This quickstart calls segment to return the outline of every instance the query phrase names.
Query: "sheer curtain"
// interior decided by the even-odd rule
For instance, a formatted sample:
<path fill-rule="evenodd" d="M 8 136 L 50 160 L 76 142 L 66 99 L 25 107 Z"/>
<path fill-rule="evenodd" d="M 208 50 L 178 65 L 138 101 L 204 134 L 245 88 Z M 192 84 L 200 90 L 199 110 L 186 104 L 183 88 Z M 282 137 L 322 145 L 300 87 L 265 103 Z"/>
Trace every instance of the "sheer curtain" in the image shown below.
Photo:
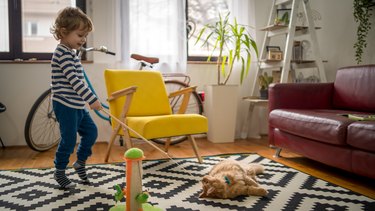
<path fill-rule="evenodd" d="M 160 58 L 160 63 L 153 68 L 165 72 L 186 72 L 187 55 L 186 42 L 186 29 L 185 0 L 132 0 L 124 1 L 118 0 L 116 4 L 116 9 L 118 13 L 116 24 L 117 34 L 121 34 L 120 38 L 116 41 L 121 49 L 116 50 L 121 53 L 118 57 L 121 67 L 134 68 L 138 68 L 138 63 L 130 58 L 130 53 L 135 53 L 147 56 L 156 57 Z"/>

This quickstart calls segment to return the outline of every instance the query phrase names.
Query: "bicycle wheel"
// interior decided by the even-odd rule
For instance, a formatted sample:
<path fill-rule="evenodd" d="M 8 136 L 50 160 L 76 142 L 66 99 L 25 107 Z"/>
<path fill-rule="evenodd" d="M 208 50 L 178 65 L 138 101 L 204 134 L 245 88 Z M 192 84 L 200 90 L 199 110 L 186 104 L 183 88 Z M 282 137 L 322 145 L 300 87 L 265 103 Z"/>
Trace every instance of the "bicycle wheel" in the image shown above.
<path fill-rule="evenodd" d="M 200 97 L 196 91 L 193 91 L 191 95 L 189 101 L 186 112 L 184 113 L 191 113 L 202 114 L 203 112 L 203 106 L 202 101 Z M 167 90 L 168 94 L 169 93 L 180 90 L 190 86 L 181 81 L 175 80 L 166 80 L 165 83 Z M 173 111 L 173 113 L 177 113 L 178 109 L 180 106 L 182 102 L 183 96 L 176 96 L 178 97 L 171 98 L 170 101 L 171 106 Z"/>
<path fill-rule="evenodd" d="M 52 90 L 48 89 L 38 98 L 32 107 L 29 113 L 26 121 L 24 133 L 26 142 L 30 148 L 36 151 L 45 151 L 50 149 L 59 143 L 61 138 L 60 134 L 59 125 L 52 108 L 51 91 Z"/>
<path fill-rule="evenodd" d="M 203 106 L 202 101 L 198 94 L 194 91 L 191 95 L 189 101 L 186 112 L 184 113 L 191 113 L 202 114 L 203 112 Z M 181 81 L 175 80 L 165 80 L 165 83 L 168 94 L 169 93 L 180 90 L 189 86 L 185 83 Z M 183 96 L 179 96 L 170 99 L 170 104 L 172 108 L 173 113 L 177 113 L 180 106 L 182 102 Z M 171 144 L 172 145 L 180 143 L 186 140 L 188 138 L 185 136 L 175 136 L 177 137 L 172 137 L 170 145 Z M 165 144 L 166 139 L 164 138 L 160 138 L 162 139 L 155 139 L 151 140 L 159 144 Z"/>

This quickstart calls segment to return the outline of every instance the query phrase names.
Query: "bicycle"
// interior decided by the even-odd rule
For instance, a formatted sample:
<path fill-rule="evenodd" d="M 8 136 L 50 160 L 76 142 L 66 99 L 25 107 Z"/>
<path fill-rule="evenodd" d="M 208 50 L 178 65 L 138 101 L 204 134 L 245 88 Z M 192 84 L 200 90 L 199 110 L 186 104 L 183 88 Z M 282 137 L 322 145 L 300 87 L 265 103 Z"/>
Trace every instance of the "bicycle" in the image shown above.
<path fill-rule="evenodd" d="M 27 145 L 32 149 L 40 152 L 49 150 L 59 143 L 60 139 L 59 125 L 53 111 L 51 93 L 51 88 L 42 93 L 35 101 L 28 114 L 25 125 L 24 134 Z M 202 102 L 197 93 L 193 93 L 191 100 L 197 102 L 190 104 L 198 107 L 196 109 L 191 105 L 188 111 L 202 114 L 203 110 Z M 188 86 L 185 82 L 174 80 L 166 80 L 167 87 L 168 91 L 178 90 Z M 112 55 L 116 54 L 110 51 L 104 46 L 97 48 L 92 47 L 90 48 L 81 48 L 78 56 L 81 57 L 83 52 L 96 51 Z M 84 70 L 84 77 L 88 86 L 95 95 L 96 93 L 87 75 Z M 110 122 L 110 118 L 102 114 L 101 112 L 94 110 L 96 115 L 97 115 L 102 119 Z M 150 60 L 146 57 L 141 57 L 145 60 L 143 65 L 153 65 L 157 60 Z M 171 144 L 176 144 L 185 140 L 187 138 L 177 137 L 172 140 Z M 171 104 L 172 102 L 176 107 L 179 103 L 179 99 L 172 99 Z M 159 140 L 152 140 L 157 143 L 164 144 L 163 138 Z M 102 105 L 105 109 L 109 108 L 107 104 L 102 103 Z M 146 61 L 152 62 L 150 64 Z"/>

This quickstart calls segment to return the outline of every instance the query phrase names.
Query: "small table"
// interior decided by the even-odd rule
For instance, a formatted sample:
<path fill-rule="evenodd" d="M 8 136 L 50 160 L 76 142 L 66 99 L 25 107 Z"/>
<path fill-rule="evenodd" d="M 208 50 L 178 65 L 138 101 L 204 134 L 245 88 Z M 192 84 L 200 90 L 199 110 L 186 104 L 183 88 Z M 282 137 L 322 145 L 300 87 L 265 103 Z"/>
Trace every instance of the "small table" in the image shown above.
<path fill-rule="evenodd" d="M 242 127 L 241 134 L 241 138 L 244 139 L 248 138 L 248 130 L 251 125 L 250 124 L 255 106 L 260 106 L 267 107 L 268 105 L 268 100 L 266 99 L 260 99 L 259 97 L 251 96 L 241 98 L 246 102 L 249 102 L 249 108 L 245 118 L 244 123 Z M 258 135 L 250 138 L 253 138 L 260 139 L 261 137 L 259 133 L 258 134 Z"/>

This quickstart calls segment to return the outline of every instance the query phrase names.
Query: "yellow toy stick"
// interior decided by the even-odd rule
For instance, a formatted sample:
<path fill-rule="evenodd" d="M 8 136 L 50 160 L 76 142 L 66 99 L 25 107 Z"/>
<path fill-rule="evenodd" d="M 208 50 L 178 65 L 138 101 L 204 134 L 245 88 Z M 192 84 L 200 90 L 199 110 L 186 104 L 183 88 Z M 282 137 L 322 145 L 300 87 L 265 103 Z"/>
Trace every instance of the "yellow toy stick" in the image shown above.
<path fill-rule="evenodd" d="M 140 138 L 145 141 L 145 142 L 149 144 L 156 149 L 169 158 L 172 159 L 169 155 L 169 154 L 164 151 L 151 142 L 147 140 L 147 139 L 142 136 L 137 132 L 125 124 L 120 120 L 113 115 L 111 113 L 104 109 L 100 110 L 102 111 L 108 115 L 112 118 L 122 126 L 128 129 L 138 136 Z"/>
<path fill-rule="evenodd" d="M 131 131 L 144 141 L 159 151 L 164 155 L 167 157 L 178 166 L 179 166 L 186 172 L 191 176 L 193 176 L 190 172 L 186 171 L 186 169 L 177 162 L 167 153 L 158 147 L 150 141 L 145 138 L 137 132 L 128 126 L 120 120 L 113 115 L 108 111 L 103 108 L 101 111 L 108 115 L 122 126 Z"/>

